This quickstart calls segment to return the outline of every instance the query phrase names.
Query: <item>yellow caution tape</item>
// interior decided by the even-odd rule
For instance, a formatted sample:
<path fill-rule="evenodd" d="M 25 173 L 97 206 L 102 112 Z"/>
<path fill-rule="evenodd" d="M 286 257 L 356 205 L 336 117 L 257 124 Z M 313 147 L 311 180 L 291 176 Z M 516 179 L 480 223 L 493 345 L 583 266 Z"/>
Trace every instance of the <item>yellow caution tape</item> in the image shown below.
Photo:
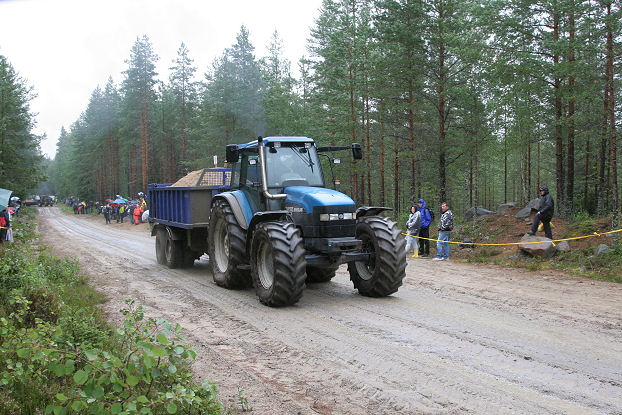
<path fill-rule="evenodd" d="M 402 235 L 414 237 L 421 239 L 432 241 L 440 242 L 444 242 L 452 244 L 468 245 L 489 246 L 507 246 L 512 245 L 535 244 L 540 244 L 550 242 L 555 247 L 555 242 L 567 241 L 574 240 L 582 239 L 594 237 L 599 237 L 604 235 L 622 232 L 622 229 L 616 229 L 618 230 L 607 231 L 609 232 L 600 233 L 594 232 L 593 234 L 576 237 L 560 239 L 557 239 L 549 241 L 516 242 L 510 243 L 483 243 L 451 241 L 441 241 L 437 239 L 432 238 L 428 238 L 417 236 L 411 235 L 406 233 L 402 233 Z"/>

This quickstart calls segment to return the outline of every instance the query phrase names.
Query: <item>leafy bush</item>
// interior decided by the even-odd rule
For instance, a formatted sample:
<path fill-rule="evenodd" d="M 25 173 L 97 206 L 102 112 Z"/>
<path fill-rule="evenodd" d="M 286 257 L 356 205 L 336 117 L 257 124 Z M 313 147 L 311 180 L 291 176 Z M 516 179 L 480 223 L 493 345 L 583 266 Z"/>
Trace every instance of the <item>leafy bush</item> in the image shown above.
<path fill-rule="evenodd" d="M 62 317 L 58 319 L 58 325 L 60 329 L 59 343 L 68 344 L 78 346 L 85 348 L 103 348 L 111 334 L 104 322 L 99 319 L 90 309 L 84 308 L 76 308 L 67 311 Z"/>
<path fill-rule="evenodd" d="M 220 414 L 223 408 L 217 399 L 214 384 L 196 385 L 192 379 L 188 364 L 195 358 L 195 352 L 181 343 L 180 327 L 163 320 L 145 319 L 142 308 L 130 301 L 124 313 L 124 327 L 113 331 L 96 311 L 94 305 L 103 300 L 103 296 L 90 288 L 76 261 L 56 258 L 48 252 L 30 244 L 17 242 L 0 246 L 0 398 L 2 413 L 49 414 L 83 413 L 96 414 L 170 414 L 174 413 L 195 414 Z"/>
<path fill-rule="evenodd" d="M 117 330 L 121 347 L 114 351 L 59 346 L 63 331 L 50 323 L 40 320 L 32 327 L 27 327 L 25 319 L 29 312 L 30 303 L 24 296 L 16 295 L 10 299 L 16 310 L 6 318 L 0 318 L 0 387 L 9 402 L 20 402 L 27 413 L 39 412 L 45 404 L 44 414 L 65 414 L 71 412 L 97 414 L 172 414 L 176 413 L 193 414 L 220 414 L 223 408 L 216 398 L 216 388 L 211 384 L 196 385 L 187 369 L 188 362 L 195 358 L 195 352 L 180 343 L 181 338 L 179 325 L 174 326 L 166 320 L 145 319 L 142 307 L 128 301 L 129 308 L 124 310 L 125 320 L 123 327 Z"/>

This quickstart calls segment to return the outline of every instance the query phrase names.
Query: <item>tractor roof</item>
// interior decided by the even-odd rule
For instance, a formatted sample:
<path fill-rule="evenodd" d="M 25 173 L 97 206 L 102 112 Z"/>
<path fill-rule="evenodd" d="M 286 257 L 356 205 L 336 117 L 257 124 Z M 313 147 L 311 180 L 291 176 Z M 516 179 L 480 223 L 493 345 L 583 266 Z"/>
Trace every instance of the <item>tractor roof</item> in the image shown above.
<path fill-rule="evenodd" d="M 278 142 L 283 143 L 314 143 L 314 139 L 306 137 L 282 136 L 272 136 L 263 138 L 263 142 L 264 146 L 270 143 Z M 238 149 L 251 148 L 257 146 L 258 140 L 254 140 L 254 141 L 243 144 L 238 144 Z"/>

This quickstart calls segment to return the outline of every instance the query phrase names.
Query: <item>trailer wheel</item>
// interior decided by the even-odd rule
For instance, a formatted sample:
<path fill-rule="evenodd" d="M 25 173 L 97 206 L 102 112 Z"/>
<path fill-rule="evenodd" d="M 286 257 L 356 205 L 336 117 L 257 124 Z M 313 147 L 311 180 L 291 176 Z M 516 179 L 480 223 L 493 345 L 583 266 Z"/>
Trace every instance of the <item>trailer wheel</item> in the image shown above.
<path fill-rule="evenodd" d="M 304 244 L 300 232 L 293 223 L 265 222 L 258 225 L 253 236 L 251 250 L 251 274 L 258 298 L 263 303 L 269 306 L 276 307 L 286 306 L 294 304 L 301 298 L 305 284 L 306 274 L 305 269 L 306 265 Z"/>
<path fill-rule="evenodd" d="M 332 266 L 325 268 L 321 268 L 308 266 L 306 269 L 307 276 L 306 281 L 312 283 L 323 283 L 328 282 L 334 277 L 339 266 Z"/>
<path fill-rule="evenodd" d="M 231 208 L 227 202 L 222 200 L 217 200 L 214 204 L 210 217 L 209 231 L 208 236 L 209 240 L 208 249 L 209 260 L 213 274 L 213 278 L 217 285 L 230 289 L 235 288 L 242 288 L 250 285 L 250 280 L 248 270 L 239 269 L 238 265 L 248 264 L 245 246 L 246 235 L 244 230 L 239 226 Z"/>
<path fill-rule="evenodd" d="M 165 254 L 164 248 L 165 250 L 167 234 L 165 230 L 161 228 L 157 230 L 156 237 L 155 247 L 156 251 L 156 259 L 158 264 L 163 265 L 166 263 Z"/>
<path fill-rule="evenodd" d="M 164 230 L 165 237 L 165 241 L 163 249 L 164 255 L 164 263 L 167 267 L 172 269 L 181 267 L 183 265 L 184 257 L 184 240 L 174 240 L 168 232 Z"/>
<path fill-rule="evenodd" d="M 348 269 L 352 282 L 361 295 L 372 297 L 380 297 L 389 295 L 397 291 L 400 286 L 405 275 L 406 262 L 405 243 L 395 222 L 387 218 L 376 216 L 367 216 L 359 219 L 356 226 L 356 237 L 362 241 L 363 252 L 369 253 L 368 261 L 359 261 L 348 263 Z"/>

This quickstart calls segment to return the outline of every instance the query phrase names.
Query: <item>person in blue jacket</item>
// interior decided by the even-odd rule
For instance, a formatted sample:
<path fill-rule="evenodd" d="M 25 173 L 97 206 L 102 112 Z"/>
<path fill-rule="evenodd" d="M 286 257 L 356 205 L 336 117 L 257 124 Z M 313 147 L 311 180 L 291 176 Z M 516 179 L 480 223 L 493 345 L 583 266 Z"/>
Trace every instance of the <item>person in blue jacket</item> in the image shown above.
<path fill-rule="evenodd" d="M 430 244 L 428 239 L 422 239 L 425 238 L 429 238 L 429 227 L 432 221 L 431 211 L 426 207 L 426 203 L 424 199 L 419 199 L 418 203 L 419 209 L 421 213 L 421 222 L 419 232 L 419 236 L 422 238 L 419 238 L 419 257 L 428 257 L 430 249 Z"/>

